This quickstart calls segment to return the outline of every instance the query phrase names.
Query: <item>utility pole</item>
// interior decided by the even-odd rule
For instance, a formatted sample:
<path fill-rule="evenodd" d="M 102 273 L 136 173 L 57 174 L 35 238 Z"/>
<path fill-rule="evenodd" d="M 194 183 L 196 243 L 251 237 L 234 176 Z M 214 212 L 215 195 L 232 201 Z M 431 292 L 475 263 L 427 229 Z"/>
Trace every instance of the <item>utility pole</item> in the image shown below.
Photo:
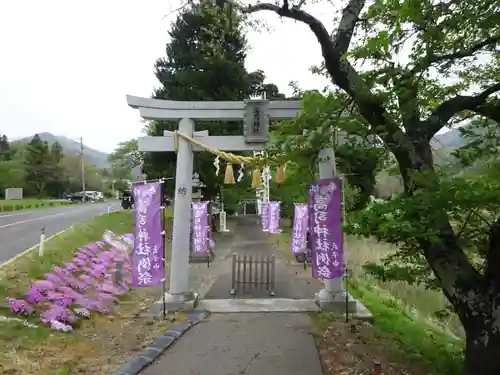
<path fill-rule="evenodd" d="M 80 149 L 81 167 L 81 175 L 82 191 L 84 191 L 86 190 L 85 181 L 85 176 L 84 157 L 84 152 L 83 139 L 84 138 L 80 137 Z"/>

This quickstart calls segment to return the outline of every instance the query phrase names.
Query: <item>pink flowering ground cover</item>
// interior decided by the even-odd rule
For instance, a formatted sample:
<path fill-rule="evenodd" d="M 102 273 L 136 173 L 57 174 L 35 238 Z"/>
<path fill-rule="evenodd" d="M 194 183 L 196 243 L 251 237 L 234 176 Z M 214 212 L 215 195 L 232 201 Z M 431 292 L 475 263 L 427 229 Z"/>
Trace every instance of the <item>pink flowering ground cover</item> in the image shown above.
<path fill-rule="evenodd" d="M 113 273 L 116 258 L 112 246 L 107 244 L 88 245 L 100 240 L 107 229 L 117 234 L 131 233 L 133 226 L 132 212 L 120 211 L 95 218 L 88 223 L 80 224 L 46 243 L 44 257 L 40 258 L 35 250 L 0 269 L 0 374 L 19 375 L 89 375 L 112 373 L 135 352 L 154 339 L 169 323 L 161 319 L 155 321 L 143 314 L 160 295 L 160 288 L 129 288 L 128 292 L 123 292 L 127 283 L 127 269 L 125 265 L 124 285 L 116 285 L 109 275 Z M 6 297 L 24 301 L 7 304 Z M 85 317 L 85 308 L 90 313 L 91 319 Z M 72 330 L 68 332 L 62 332 L 69 326 Z M 27 317 L 23 316 L 32 310 L 32 314 Z M 97 261 L 83 262 L 78 259 Z M 16 312 L 10 311 L 13 306 Z M 114 295 L 117 291 L 122 294 Z"/>
<path fill-rule="evenodd" d="M 45 273 L 43 277 L 37 280 L 32 280 L 24 296 L 9 296 L 5 298 L 5 302 L 9 307 L 11 313 L 24 317 L 38 316 L 40 323 L 59 331 L 68 332 L 73 330 L 78 319 L 89 319 L 93 313 L 110 314 L 118 298 L 129 291 L 129 285 L 131 281 L 131 275 L 129 251 L 133 242 L 133 235 L 128 234 L 121 237 L 122 245 L 116 240 L 112 239 L 110 235 L 104 236 L 104 240 L 88 244 L 78 249 L 71 260 L 59 265 L 53 265 L 50 272 Z"/>

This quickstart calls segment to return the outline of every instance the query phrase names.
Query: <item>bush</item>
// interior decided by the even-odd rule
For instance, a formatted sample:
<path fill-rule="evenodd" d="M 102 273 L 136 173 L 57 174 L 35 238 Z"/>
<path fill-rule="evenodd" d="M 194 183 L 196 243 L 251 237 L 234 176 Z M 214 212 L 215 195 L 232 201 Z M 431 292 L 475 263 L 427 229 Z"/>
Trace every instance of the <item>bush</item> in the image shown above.
<path fill-rule="evenodd" d="M 49 202 L 49 206 L 54 206 L 54 202 Z"/>

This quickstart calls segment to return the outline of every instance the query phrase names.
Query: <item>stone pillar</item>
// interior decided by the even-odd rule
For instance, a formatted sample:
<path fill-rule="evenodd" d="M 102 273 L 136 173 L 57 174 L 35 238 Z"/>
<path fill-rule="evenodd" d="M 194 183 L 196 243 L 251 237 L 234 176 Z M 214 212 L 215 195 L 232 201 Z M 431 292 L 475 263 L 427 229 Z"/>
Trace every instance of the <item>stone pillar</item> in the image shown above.
<path fill-rule="evenodd" d="M 175 203 L 174 208 L 172 249 L 170 269 L 170 290 L 166 297 L 167 303 L 167 310 L 171 311 L 186 308 L 185 303 L 196 299 L 195 296 L 188 292 L 190 239 L 191 215 L 192 187 L 193 161 L 193 152 L 191 143 L 179 136 L 178 143 L 175 188 Z M 188 118 L 184 118 L 180 121 L 179 128 L 180 132 L 192 137 L 194 130 L 194 121 Z"/>
<path fill-rule="evenodd" d="M 327 310 L 340 312 L 344 312 L 346 307 L 346 292 L 343 283 L 343 279 L 340 277 L 332 280 L 324 280 L 324 288 L 315 295 L 315 300 L 322 310 Z M 333 178 L 336 174 L 336 169 L 334 149 L 332 148 L 327 148 L 319 151 L 318 155 L 319 165 L 319 174 L 321 179 Z M 349 298 L 349 311 L 352 312 L 356 311 L 356 301 Z"/>

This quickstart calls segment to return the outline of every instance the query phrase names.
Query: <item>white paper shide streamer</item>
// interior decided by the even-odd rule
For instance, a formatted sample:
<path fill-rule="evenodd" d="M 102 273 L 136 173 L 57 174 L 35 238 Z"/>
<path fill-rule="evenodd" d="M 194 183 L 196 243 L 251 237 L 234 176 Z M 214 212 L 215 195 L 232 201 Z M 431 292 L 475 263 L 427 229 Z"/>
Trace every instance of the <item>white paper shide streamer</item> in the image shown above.
<path fill-rule="evenodd" d="M 238 184 L 243 179 L 244 175 L 244 164 L 241 164 L 240 168 L 238 172 L 237 180 Z"/>
<path fill-rule="evenodd" d="M 215 174 L 216 174 L 217 177 L 219 175 L 220 167 L 220 158 L 218 155 L 215 159 L 213 164 L 216 170 Z"/>

